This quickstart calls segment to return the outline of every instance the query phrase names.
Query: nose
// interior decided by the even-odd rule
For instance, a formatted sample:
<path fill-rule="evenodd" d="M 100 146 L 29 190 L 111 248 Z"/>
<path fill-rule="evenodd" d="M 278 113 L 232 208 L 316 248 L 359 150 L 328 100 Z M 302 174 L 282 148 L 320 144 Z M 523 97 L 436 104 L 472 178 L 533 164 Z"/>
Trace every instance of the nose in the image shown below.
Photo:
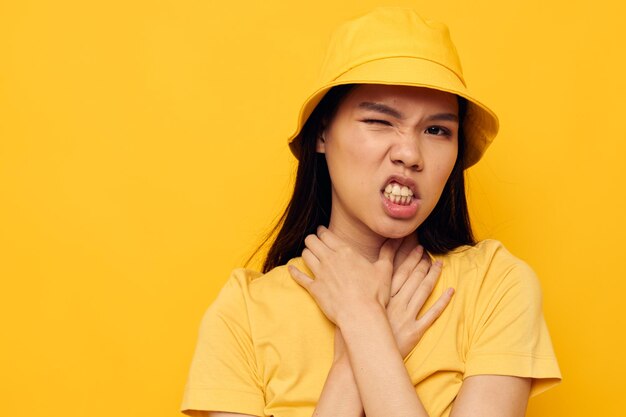
<path fill-rule="evenodd" d="M 402 165 L 412 170 L 421 171 L 424 163 L 420 140 L 416 135 L 407 135 L 407 137 L 398 138 L 398 141 L 394 143 L 390 151 L 390 158 L 395 165 Z"/>

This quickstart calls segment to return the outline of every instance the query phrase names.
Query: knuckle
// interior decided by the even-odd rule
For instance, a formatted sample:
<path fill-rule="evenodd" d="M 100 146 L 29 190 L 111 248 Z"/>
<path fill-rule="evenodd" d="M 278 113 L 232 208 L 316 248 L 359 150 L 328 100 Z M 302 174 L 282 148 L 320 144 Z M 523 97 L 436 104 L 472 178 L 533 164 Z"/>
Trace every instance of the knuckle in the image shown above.
<path fill-rule="evenodd" d="M 396 272 L 396 275 L 401 276 L 403 277 L 408 275 L 410 271 L 409 270 L 409 266 L 404 263 L 403 264 L 399 266 Z"/>
<path fill-rule="evenodd" d="M 436 276 L 431 276 L 429 277 L 423 281 L 423 284 L 430 294 L 432 292 L 435 286 Z"/>
<path fill-rule="evenodd" d="M 433 323 L 436 317 L 437 316 L 433 316 L 431 313 L 427 313 L 420 319 L 421 329 L 424 331 L 430 327 Z"/>
<path fill-rule="evenodd" d="M 436 317 L 440 316 L 444 309 L 444 306 L 440 305 L 435 305 L 432 309 L 432 314 L 435 318 Z"/>
<path fill-rule="evenodd" d="M 423 287 L 423 289 L 425 297 L 429 297 L 433 292 L 434 290 L 434 286 L 430 283 L 426 282 Z"/>
<path fill-rule="evenodd" d="M 428 297 L 432 292 L 434 288 L 434 287 L 433 283 L 428 280 L 423 280 L 420 284 L 418 291 L 420 291 L 424 296 Z"/>
<path fill-rule="evenodd" d="M 430 267 L 426 262 L 422 260 L 419 264 L 418 263 L 417 269 L 420 273 L 425 274 L 429 271 Z"/>

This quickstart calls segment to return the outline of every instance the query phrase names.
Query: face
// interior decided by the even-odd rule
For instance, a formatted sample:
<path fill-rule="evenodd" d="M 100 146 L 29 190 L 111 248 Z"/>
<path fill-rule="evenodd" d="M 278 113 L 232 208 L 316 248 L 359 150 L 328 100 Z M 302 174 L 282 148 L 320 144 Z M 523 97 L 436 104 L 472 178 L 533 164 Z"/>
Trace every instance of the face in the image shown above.
<path fill-rule="evenodd" d="M 325 154 L 332 184 L 332 202 L 331 225 L 348 233 L 374 233 L 385 238 L 396 238 L 410 235 L 426 219 L 437 203 L 457 158 L 458 148 L 458 103 L 456 95 L 431 89 L 418 87 L 365 84 L 358 86 L 349 92 L 324 130 L 324 136 L 317 139 L 317 151 Z"/>

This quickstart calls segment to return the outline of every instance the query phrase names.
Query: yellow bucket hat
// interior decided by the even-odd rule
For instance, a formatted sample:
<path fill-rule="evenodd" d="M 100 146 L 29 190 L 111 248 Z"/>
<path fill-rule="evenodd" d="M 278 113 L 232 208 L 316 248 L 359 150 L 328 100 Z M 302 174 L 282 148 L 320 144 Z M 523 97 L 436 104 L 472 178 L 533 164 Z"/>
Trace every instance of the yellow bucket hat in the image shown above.
<path fill-rule="evenodd" d="M 300 153 L 300 135 L 303 125 L 325 94 L 334 86 L 346 84 L 382 84 L 427 87 L 459 95 L 467 100 L 467 110 L 462 125 L 466 140 L 464 169 L 474 165 L 481 157 L 498 132 L 499 123 L 496 115 L 469 92 L 463 77 L 460 61 L 455 47 L 451 40 L 448 28 L 444 24 L 423 19 L 412 9 L 396 7 L 379 7 L 365 15 L 345 23 L 334 32 L 319 76 L 312 93 L 301 106 L 296 130 L 289 138 L 289 147 L 297 159 Z"/>

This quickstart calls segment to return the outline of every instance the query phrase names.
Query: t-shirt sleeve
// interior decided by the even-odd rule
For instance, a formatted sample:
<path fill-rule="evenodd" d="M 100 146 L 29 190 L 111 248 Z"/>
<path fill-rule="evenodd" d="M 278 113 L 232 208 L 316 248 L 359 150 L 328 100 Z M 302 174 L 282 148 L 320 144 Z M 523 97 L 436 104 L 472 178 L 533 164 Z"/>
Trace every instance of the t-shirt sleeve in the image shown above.
<path fill-rule="evenodd" d="M 260 416 L 264 415 L 264 396 L 257 369 L 246 303 L 244 294 L 247 287 L 247 270 L 237 269 L 233 273 L 214 302 L 207 310 L 201 322 L 197 344 L 184 393 L 181 411 L 189 416 L 205 416 L 210 411 L 232 412 Z"/>
<path fill-rule="evenodd" d="M 542 295 L 539 281 L 533 270 L 523 262 L 516 259 L 505 267 L 494 259 L 494 263 L 489 267 L 477 297 L 466 365 L 465 377 L 482 374 L 507 375 L 532 378 L 531 396 L 536 395 L 559 383 L 561 376 L 542 310 Z"/>

